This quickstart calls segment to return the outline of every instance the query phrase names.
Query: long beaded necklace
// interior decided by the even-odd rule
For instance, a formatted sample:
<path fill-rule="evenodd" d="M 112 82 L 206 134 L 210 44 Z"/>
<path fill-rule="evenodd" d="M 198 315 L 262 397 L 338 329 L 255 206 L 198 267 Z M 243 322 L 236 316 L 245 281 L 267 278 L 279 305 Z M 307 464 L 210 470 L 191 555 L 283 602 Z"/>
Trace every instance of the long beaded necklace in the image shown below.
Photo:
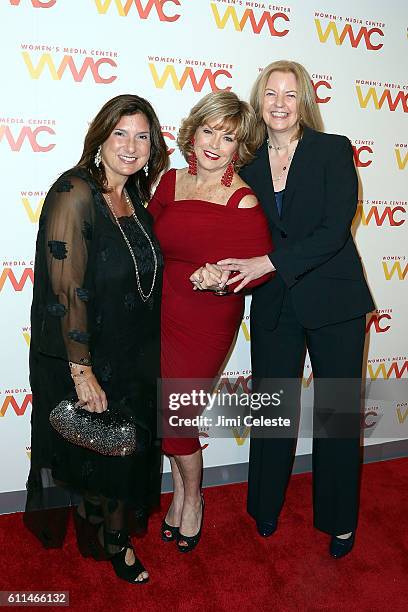
<path fill-rule="evenodd" d="M 125 188 L 124 190 L 123 190 L 126 202 L 136 223 L 146 238 L 150 246 L 153 255 L 154 263 L 154 268 L 152 284 L 149 292 L 145 294 L 141 285 L 139 271 L 135 255 L 130 243 L 120 224 L 117 216 L 114 210 L 110 196 L 106 192 L 104 195 L 111 212 L 127 246 L 132 258 L 135 270 L 138 291 L 143 302 L 146 302 L 152 294 L 154 288 L 158 266 L 157 256 L 152 241 L 137 216 L 133 205 Z"/>

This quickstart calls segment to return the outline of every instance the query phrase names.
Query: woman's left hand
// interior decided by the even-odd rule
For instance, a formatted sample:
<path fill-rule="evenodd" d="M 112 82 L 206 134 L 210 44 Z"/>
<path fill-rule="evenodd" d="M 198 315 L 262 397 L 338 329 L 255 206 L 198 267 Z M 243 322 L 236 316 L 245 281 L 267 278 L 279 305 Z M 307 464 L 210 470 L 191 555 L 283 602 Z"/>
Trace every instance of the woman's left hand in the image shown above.
<path fill-rule="evenodd" d="M 246 259 L 237 259 L 231 258 L 218 261 L 217 264 L 222 270 L 230 272 L 239 272 L 227 281 L 226 286 L 231 285 L 241 281 L 234 289 L 234 294 L 241 290 L 250 282 L 275 270 L 275 268 L 267 255 Z"/>
<path fill-rule="evenodd" d="M 206 263 L 206 264 L 198 269 L 190 276 L 190 280 L 193 284 L 193 290 L 217 290 L 224 287 L 229 277 L 230 273 L 227 271 L 223 271 L 220 266 L 213 264 Z"/>

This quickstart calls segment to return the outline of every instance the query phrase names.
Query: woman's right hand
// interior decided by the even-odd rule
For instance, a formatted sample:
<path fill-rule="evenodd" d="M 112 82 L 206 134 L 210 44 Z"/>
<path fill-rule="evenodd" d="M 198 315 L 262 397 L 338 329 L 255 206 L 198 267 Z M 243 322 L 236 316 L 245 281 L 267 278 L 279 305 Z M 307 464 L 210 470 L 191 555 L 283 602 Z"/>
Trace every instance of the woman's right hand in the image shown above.
<path fill-rule="evenodd" d="M 217 290 L 224 287 L 229 277 L 230 272 L 224 271 L 218 266 L 214 264 L 207 263 L 198 269 L 190 277 L 190 281 L 194 284 L 193 289 L 206 290 Z"/>
<path fill-rule="evenodd" d="M 73 378 L 78 399 L 83 409 L 92 412 L 103 413 L 107 408 L 107 400 L 105 392 L 101 387 L 92 371 L 92 368 L 88 366 L 81 366 L 75 367 L 76 364 L 72 364 L 71 369 L 71 374 Z"/>

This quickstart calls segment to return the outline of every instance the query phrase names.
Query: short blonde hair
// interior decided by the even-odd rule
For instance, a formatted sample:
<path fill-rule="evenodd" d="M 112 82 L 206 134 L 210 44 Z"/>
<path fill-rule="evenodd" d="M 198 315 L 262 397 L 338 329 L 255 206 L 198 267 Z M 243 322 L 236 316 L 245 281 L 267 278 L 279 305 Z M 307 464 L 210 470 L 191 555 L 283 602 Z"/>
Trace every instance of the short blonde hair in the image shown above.
<path fill-rule="evenodd" d="M 193 150 L 192 140 L 197 129 L 201 126 L 211 121 L 217 122 L 213 127 L 235 133 L 238 144 L 236 168 L 238 169 L 252 160 L 257 147 L 255 142 L 256 126 L 256 117 L 254 111 L 248 103 L 239 99 L 237 95 L 230 91 L 210 92 L 192 108 L 187 118 L 183 119 L 177 138 L 177 144 L 186 161 Z"/>
<path fill-rule="evenodd" d="M 324 131 L 323 122 L 317 102 L 310 75 L 302 65 L 296 62 L 287 60 L 281 60 L 270 63 L 259 75 L 252 88 L 250 100 L 256 115 L 256 143 L 259 148 L 266 136 L 266 127 L 263 118 L 263 112 L 264 96 L 267 83 L 272 72 L 277 71 L 293 73 L 296 79 L 298 91 L 297 102 L 298 114 L 300 118 L 299 123 L 301 133 L 302 127 L 306 126 L 319 131 Z"/>

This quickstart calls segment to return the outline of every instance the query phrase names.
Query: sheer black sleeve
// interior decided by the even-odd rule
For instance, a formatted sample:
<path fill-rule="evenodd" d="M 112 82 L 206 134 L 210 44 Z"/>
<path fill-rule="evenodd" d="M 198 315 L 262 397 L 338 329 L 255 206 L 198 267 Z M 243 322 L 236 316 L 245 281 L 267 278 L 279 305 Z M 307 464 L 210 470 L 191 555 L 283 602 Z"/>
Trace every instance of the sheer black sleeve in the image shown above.
<path fill-rule="evenodd" d="M 57 355 L 75 363 L 91 365 L 91 358 L 89 348 L 89 328 L 87 318 L 87 306 L 88 292 L 84 285 L 92 234 L 94 218 L 94 208 L 92 194 L 88 183 L 80 177 L 65 175 L 58 180 L 48 193 L 44 206 L 43 233 L 42 237 L 51 292 L 54 301 L 48 299 L 46 316 L 60 319 L 63 344 L 65 348 L 65 355 Z"/>

